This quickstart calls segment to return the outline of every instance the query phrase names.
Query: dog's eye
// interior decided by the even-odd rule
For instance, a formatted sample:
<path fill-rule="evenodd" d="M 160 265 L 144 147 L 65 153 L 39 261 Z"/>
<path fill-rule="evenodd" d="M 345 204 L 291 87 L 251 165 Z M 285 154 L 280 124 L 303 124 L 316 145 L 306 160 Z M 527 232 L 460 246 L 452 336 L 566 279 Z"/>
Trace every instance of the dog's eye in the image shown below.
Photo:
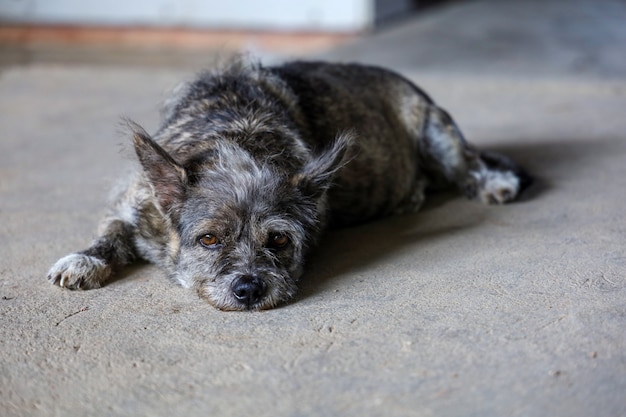
<path fill-rule="evenodd" d="M 271 248 L 276 249 L 280 249 L 286 247 L 289 242 L 289 239 L 285 234 L 281 233 L 272 233 L 271 235 L 270 233 L 268 245 Z"/>
<path fill-rule="evenodd" d="M 213 235 L 209 234 L 208 234 L 201 236 L 199 239 L 199 243 L 204 246 L 207 247 L 213 247 L 219 243 L 219 241 L 217 237 Z"/>

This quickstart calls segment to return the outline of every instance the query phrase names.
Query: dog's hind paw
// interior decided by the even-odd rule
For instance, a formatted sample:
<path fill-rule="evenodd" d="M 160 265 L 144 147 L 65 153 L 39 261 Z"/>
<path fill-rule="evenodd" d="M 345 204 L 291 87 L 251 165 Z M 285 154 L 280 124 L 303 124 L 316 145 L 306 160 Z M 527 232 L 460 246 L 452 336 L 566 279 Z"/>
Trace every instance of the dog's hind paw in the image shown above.
<path fill-rule="evenodd" d="M 486 204 L 504 204 L 515 199 L 520 190 L 520 179 L 513 171 L 504 171 L 490 170 L 486 172 L 479 185 L 477 194 L 479 199 Z"/>
<path fill-rule="evenodd" d="M 59 259 L 50 270 L 47 277 L 50 283 L 73 290 L 80 289 L 88 289 L 99 288 L 110 277 L 112 272 L 111 267 L 102 260 L 98 258 L 84 254 L 78 253 L 74 253 Z"/>

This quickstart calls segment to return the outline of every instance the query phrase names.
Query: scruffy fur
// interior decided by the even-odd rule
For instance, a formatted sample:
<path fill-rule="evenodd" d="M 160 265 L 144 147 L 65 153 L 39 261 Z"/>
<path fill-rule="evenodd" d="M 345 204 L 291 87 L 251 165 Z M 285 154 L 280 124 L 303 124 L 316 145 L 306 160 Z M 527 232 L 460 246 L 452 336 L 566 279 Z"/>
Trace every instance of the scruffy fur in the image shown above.
<path fill-rule="evenodd" d="M 141 168 L 123 190 L 103 222 L 98 239 L 87 249 L 60 259 L 49 272 L 48 281 L 69 289 L 88 289 L 102 287 L 117 270 L 141 258 L 161 266 L 175 282 L 192 289 L 216 307 L 225 310 L 268 309 L 294 297 L 307 254 L 325 227 L 353 225 L 394 214 L 418 211 L 426 189 L 450 185 L 487 204 L 501 204 L 513 200 L 530 180 L 517 165 L 501 155 L 480 152 L 467 143 L 451 117 L 411 82 L 388 70 L 363 65 L 296 62 L 269 68 L 238 60 L 215 72 L 208 72 L 180 88 L 166 104 L 163 125 L 152 137 L 135 123 L 128 122 Z"/>

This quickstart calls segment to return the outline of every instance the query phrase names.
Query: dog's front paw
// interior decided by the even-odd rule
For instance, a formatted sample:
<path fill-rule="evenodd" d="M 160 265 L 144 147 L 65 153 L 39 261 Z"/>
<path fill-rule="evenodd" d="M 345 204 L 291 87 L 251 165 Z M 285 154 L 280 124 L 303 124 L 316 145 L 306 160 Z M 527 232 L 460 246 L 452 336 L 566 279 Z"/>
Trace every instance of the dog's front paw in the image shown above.
<path fill-rule="evenodd" d="M 73 290 L 78 289 L 88 289 L 99 288 L 110 277 L 112 272 L 110 267 L 102 260 L 95 257 L 79 253 L 74 253 L 58 260 L 48 273 L 48 280 L 53 284 Z"/>

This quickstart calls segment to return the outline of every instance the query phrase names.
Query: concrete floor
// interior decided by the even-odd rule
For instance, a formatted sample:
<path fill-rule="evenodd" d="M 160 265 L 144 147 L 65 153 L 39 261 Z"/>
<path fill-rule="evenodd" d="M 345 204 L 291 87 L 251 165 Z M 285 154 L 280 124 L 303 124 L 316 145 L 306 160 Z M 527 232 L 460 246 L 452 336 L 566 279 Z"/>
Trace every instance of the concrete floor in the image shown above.
<path fill-rule="evenodd" d="M 486 207 L 453 195 L 435 196 L 421 213 L 329 234 L 309 264 L 298 299 L 285 307 L 258 313 L 224 313 L 211 308 L 192 293 L 168 282 L 161 272 L 149 265 L 138 266 L 102 290 L 67 292 L 45 282 L 46 269 L 59 257 L 90 243 L 109 188 L 131 163 L 127 136 L 118 130 L 119 115 L 127 115 L 154 131 L 164 92 L 196 70 L 178 65 L 140 66 L 32 62 L 25 66 L 4 65 L 0 74 L 0 415 L 6 416 L 276 416 L 626 416 L 626 222 L 623 202 L 626 184 L 626 3 L 615 0 L 478 1 L 458 2 L 322 55 L 333 60 L 356 60 L 390 66 L 412 78 L 454 115 L 467 137 L 477 145 L 506 152 L 525 164 L 539 179 L 522 202 L 504 207 Z"/>

